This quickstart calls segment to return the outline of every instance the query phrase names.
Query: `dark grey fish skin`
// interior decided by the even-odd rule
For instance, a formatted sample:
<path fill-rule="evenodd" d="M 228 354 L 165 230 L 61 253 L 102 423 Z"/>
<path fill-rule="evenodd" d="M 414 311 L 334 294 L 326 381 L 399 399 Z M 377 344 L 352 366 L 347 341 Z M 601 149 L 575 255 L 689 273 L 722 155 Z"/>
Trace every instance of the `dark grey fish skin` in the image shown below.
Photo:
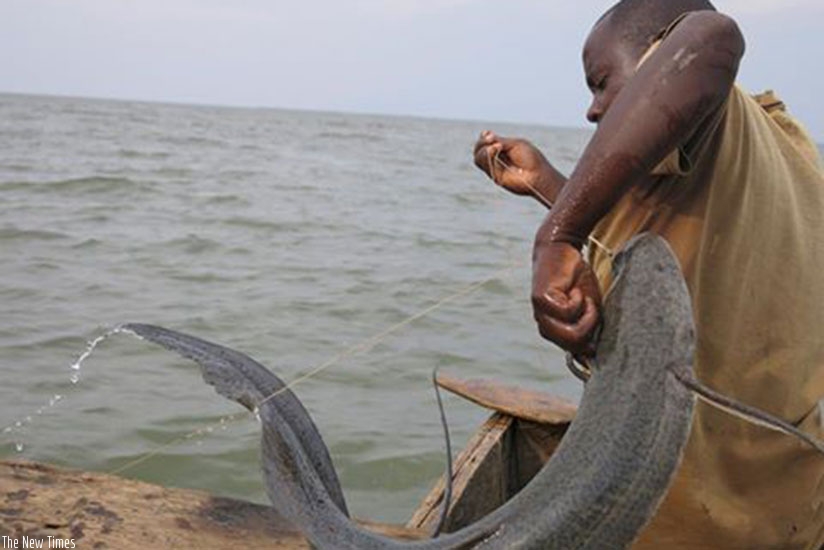
<path fill-rule="evenodd" d="M 520 493 L 488 516 L 457 532 L 432 540 L 404 544 L 369 532 L 351 522 L 333 495 L 340 489 L 328 458 L 328 453 L 308 415 L 289 390 L 263 403 L 263 398 L 283 382 L 245 355 L 175 332 L 147 325 L 128 325 L 124 328 L 198 362 L 203 367 L 204 377 L 221 394 L 252 407 L 258 406 L 262 425 L 262 460 L 266 490 L 275 508 L 297 526 L 316 548 L 361 550 L 413 548 L 418 549 L 567 549 L 606 550 L 627 548 L 657 508 L 680 461 L 691 423 L 694 397 L 675 377 L 672 372 L 691 367 L 694 350 L 694 330 L 689 295 L 674 256 L 663 239 L 647 235 L 636 238 L 616 260 L 619 272 L 605 304 L 605 323 L 598 349 L 598 366 L 585 388 L 578 414 L 552 459 Z"/>
<path fill-rule="evenodd" d="M 204 380 L 215 388 L 220 395 L 238 402 L 250 411 L 256 411 L 263 400 L 277 392 L 284 392 L 267 402 L 268 409 L 287 424 L 293 431 L 298 443 L 312 459 L 310 466 L 317 474 L 333 503 L 343 514 L 348 515 L 344 497 L 327 448 L 310 416 L 293 392 L 286 390 L 284 382 L 263 366 L 243 353 L 188 335 L 151 325 L 134 323 L 121 326 L 122 330 L 128 331 L 188 358 L 200 365 Z"/>

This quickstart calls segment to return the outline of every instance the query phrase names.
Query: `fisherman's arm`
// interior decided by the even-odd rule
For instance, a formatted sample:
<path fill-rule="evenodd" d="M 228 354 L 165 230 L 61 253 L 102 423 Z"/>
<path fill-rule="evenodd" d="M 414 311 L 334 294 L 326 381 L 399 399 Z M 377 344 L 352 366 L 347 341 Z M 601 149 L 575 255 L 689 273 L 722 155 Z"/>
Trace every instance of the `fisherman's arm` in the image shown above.
<path fill-rule="evenodd" d="M 581 249 L 593 228 L 631 186 L 645 177 L 667 154 L 686 142 L 714 111 L 722 106 L 729 94 L 744 50 L 743 38 L 734 20 L 715 12 L 697 12 L 684 18 L 618 94 L 600 122 L 598 128 L 552 210 L 537 232 L 533 254 L 533 304 L 535 317 L 542 335 L 569 350 L 586 353 L 593 332 L 599 321 L 598 309 L 600 297 L 594 275 L 581 256 Z"/>

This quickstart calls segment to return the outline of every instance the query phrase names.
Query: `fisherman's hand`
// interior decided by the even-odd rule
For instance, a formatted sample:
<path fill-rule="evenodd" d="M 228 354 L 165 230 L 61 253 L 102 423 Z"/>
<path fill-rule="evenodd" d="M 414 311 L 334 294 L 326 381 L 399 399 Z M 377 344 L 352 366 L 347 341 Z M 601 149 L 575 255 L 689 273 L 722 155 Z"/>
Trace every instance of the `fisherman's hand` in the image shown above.
<path fill-rule="evenodd" d="M 540 333 L 544 338 L 577 355 L 590 356 L 594 355 L 594 347 L 593 336 L 600 322 L 601 295 L 596 278 L 589 264 L 585 262 L 579 249 L 567 242 L 543 242 L 537 239 L 533 253 L 533 275 L 532 300 L 535 319 Z"/>
<path fill-rule="evenodd" d="M 496 184 L 517 195 L 535 196 L 543 178 L 551 177 L 553 170 L 550 164 L 541 152 L 529 142 L 523 139 L 503 138 L 490 131 L 483 131 L 474 146 L 474 161 L 477 167 L 487 174 Z"/>

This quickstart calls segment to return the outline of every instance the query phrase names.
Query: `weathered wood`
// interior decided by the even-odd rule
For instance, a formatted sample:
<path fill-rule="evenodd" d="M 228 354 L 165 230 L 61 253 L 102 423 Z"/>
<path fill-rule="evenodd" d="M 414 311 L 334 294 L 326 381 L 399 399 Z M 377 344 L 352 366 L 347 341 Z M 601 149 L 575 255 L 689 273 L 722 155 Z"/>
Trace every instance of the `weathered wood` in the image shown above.
<path fill-rule="evenodd" d="M 507 476 L 503 469 L 508 462 L 507 457 L 510 450 L 509 438 L 514 420 L 511 416 L 495 413 L 476 432 L 453 463 L 453 498 L 444 528 L 445 532 L 453 531 L 465 523 L 467 516 L 474 517 L 488 512 L 496 508 L 506 501 L 507 490 L 506 486 Z M 407 524 L 409 528 L 431 531 L 438 522 L 445 489 L 445 476 L 442 477 L 424 499 L 413 516 Z"/>
<path fill-rule="evenodd" d="M 439 373 L 437 377 L 438 385 L 481 406 L 504 413 L 508 415 L 542 424 L 569 424 L 574 417 L 577 410 L 576 405 L 561 398 L 542 392 L 506 385 L 493 381 L 480 379 L 476 380 L 464 380 L 444 374 Z"/>
<path fill-rule="evenodd" d="M 574 404 L 545 393 L 509 386 L 486 380 L 464 380 L 440 373 L 436 381 L 440 386 L 477 404 L 497 411 L 480 428 L 455 460 L 453 471 L 453 493 L 452 500 L 443 531 L 452 532 L 472 523 L 502 505 L 524 487 L 551 457 L 578 409 Z M 437 524 L 445 492 L 446 480 L 444 475 L 424 499 L 406 527 L 431 531 Z"/>
<path fill-rule="evenodd" d="M 569 425 L 565 424 L 554 425 L 538 423 L 520 419 L 516 419 L 512 428 L 514 445 L 513 446 L 514 452 L 510 457 L 511 465 L 509 469 L 512 478 L 510 483 L 511 491 L 509 498 L 522 489 L 531 480 L 553 455 L 561 441 Z"/>
<path fill-rule="evenodd" d="M 482 425 L 455 460 L 453 472 L 453 497 L 444 527 L 444 532 L 452 532 L 472 523 L 502 505 L 524 487 L 547 461 L 557 447 L 567 428 L 567 424 L 542 424 L 513 418 L 497 411 Z M 421 504 L 406 527 L 431 531 L 438 522 L 445 491 L 445 479 L 443 475 Z"/>
<path fill-rule="evenodd" d="M 26 461 L 0 462 L 0 535 L 19 539 L 24 536 L 48 541 L 49 536 L 59 539 L 73 539 L 77 548 L 238 548 L 309 549 L 309 544 L 270 507 L 211 495 L 200 491 L 167 488 L 99 473 L 73 471 Z M 497 508 L 523 487 L 549 458 L 566 430 L 566 425 L 547 425 L 521 420 L 495 412 L 473 436 L 455 462 L 453 500 L 445 527 L 446 532 L 457 530 Z M 395 538 L 412 540 L 425 537 L 438 521 L 446 481 L 441 477 L 405 528 L 361 521 L 368 528 Z"/>
<path fill-rule="evenodd" d="M 167 488 L 105 474 L 73 471 L 35 463 L 16 462 L 0 462 L 0 535 L 20 539 L 25 536 L 46 541 L 43 548 L 49 547 L 49 537 L 56 539 L 73 539 L 76 548 L 101 549 L 109 548 L 126 549 L 172 548 L 233 549 L 241 548 L 306 549 L 311 548 L 301 536 L 269 507 L 227 498 L 216 497 L 200 491 Z M 397 538 L 413 540 L 423 536 L 422 532 L 406 528 L 362 522 L 367 528 Z"/>

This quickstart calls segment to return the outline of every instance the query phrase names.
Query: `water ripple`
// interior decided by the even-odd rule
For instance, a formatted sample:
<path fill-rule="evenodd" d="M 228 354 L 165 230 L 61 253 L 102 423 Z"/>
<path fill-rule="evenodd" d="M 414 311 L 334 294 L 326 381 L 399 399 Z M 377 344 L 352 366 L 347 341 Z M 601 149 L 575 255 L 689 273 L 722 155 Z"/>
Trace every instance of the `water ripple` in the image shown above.
<path fill-rule="evenodd" d="M 531 202 L 504 199 L 471 165 L 470 150 L 480 124 L 387 117 L 1 95 L 6 147 L 0 148 L 0 191 L 7 207 L 0 210 L 0 249 L 4 250 L 0 295 L 6 308 L 0 316 L 0 418 L 17 418 L 68 383 L 65 369 L 84 347 L 84 335 L 127 319 L 143 319 L 235 346 L 267 365 L 289 365 L 280 371 L 288 380 L 425 309 L 466 286 L 499 273 L 516 253 L 526 261 L 534 232 L 545 214 Z M 528 261 L 516 281 L 496 281 L 391 334 L 367 352 L 338 364 L 298 388 L 334 453 L 356 512 L 385 521 L 403 521 L 442 468 L 442 438 L 433 409 L 428 378 L 432 367 L 441 363 L 473 375 L 503 373 L 507 379 L 530 381 L 565 372 L 562 357 L 547 346 L 541 356 L 528 302 Z M 94 367 L 55 413 L 0 451 L 14 453 L 15 443 L 24 444 L 26 458 L 60 462 L 79 469 L 112 469 L 166 441 L 213 422 L 229 405 L 196 378 L 196 368 L 138 341 L 115 339 L 95 351 Z M 171 448 L 125 474 L 159 483 L 194 486 L 215 493 L 265 499 L 258 464 L 259 427 L 253 421 Z M 554 158 L 570 161 L 587 134 L 534 127 L 495 127 L 503 133 L 528 137 Z M 487 414 L 474 406 L 450 407 L 450 424 L 466 437 Z"/>
<path fill-rule="evenodd" d="M 28 181 L 9 182 L 0 184 L 0 189 L 9 190 L 22 190 L 42 193 L 89 194 L 100 194 L 125 191 L 146 190 L 152 188 L 151 184 L 144 182 L 139 182 L 123 177 L 90 176 L 49 181 Z"/>
<path fill-rule="evenodd" d="M 55 231 L 30 229 L 24 229 L 13 226 L 0 227 L 0 241 L 47 241 L 65 239 L 69 237 L 67 234 Z"/>

